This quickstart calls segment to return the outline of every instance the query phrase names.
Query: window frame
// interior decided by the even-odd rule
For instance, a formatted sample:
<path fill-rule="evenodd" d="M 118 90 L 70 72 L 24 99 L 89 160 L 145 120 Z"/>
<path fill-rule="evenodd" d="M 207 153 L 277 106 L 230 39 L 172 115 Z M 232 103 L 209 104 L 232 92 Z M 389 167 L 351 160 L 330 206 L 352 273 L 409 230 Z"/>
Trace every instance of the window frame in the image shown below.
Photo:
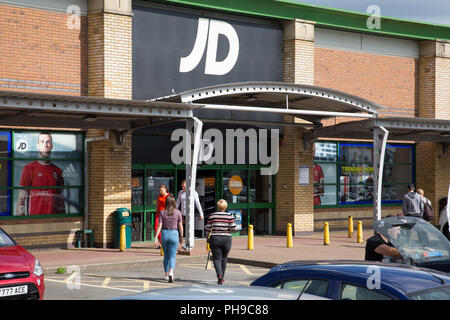
<path fill-rule="evenodd" d="M 79 131 L 35 129 L 19 129 L 15 130 L 11 129 L 7 129 L 3 130 L 0 130 L 0 133 L 9 133 L 9 143 L 8 147 L 9 157 L 0 157 L 0 160 L 4 160 L 9 161 L 8 174 L 8 187 L 0 187 L 0 189 L 7 190 L 9 194 L 8 205 L 8 212 L 0 212 L 0 220 L 40 219 L 45 218 L 66 218 L 81 217 L 84 213 L 84 187 L 85 150 L 84 146 L 85 136 L 85 131 Z M 48 160 L 53 161 L 63 162 L 78 161 L 81 165 L 81 185 L 71 185 L 48 187 L 23 187 L 15 184 L 15 177 L 14 170 L 16 161 L 35 161 L 40 159 L 33 157 L 15 157 L 14 145 L 15 141 L 15 135 L 19 133 L 36 133 L 39 132 L 48 132 L 51 134 L 68 134 L 81 135 L 81 149 L 80 158 L 59 158 L 55 157 Z M 79 212 L 75 213 L 31 215 L 19 216 L 14 215 L 14 206 L 16 193 L 20 190 L 26 189 L 47 189 L 45 188 L 58 189 L 77 189 L 79 193 L 80 204 L 79 207 Z"/>
<path fill-rule="evenodd" d="M 358 184 L 342 184 L 340 181 L 340 169 L 343 164 L 350 163 L 347 161 L 342 163 L 340 157 L 341 147 L 346 145 L 353 146 L 371 147 L 373 151 L 373 142 L 367 141 L 362 142 L 356 141 L 344 141 L 322 140 L 317 140 L 312 143 L 331 143 L 336 145 L 336 156 L 335 161 L 315 160 L 314 161 L 315 155 L 313 155 L 313 164 L 324 165 L 324 164 L 335 166 L 335 176 L 336 180 L 333 182 L 322 183 L 323 187 L 332 186 L 335 188 L 335 204 L 328 204 L 314 205 L 314 209 L 331 208 L 340 208 L 363 207 L 369 207 L 373 206 L 373 200 L 355 201 L 348 201 L 344 202 L 340 201 L 340 190 L 341 186 L 360 185 Z M 386 148 L 396 147 L 403 148 L 407 148 L 411 149 L 411 162 L 393 162 L 388 164 L 395 166 L 404 166 L 408 165 L 411 166 L 411 173 L 412 181 L 408 182 L 392 183 L 383 183 L 383 191 L 385 186 L 405 186 L 404 190 L 409 183 L 415 183 L 416 175 L 415 177 L 416 159 L 416 144 L 400 143 L 388 143 Z M 402 200 L 382 200 L 381 204 L 385 207 L 397 207 L 402 205 Z M 369 162 L 368 165 L 373 167 L 373 162 Z M 320 184 L 313 182 L 313 186 L 316 186 Z"/>

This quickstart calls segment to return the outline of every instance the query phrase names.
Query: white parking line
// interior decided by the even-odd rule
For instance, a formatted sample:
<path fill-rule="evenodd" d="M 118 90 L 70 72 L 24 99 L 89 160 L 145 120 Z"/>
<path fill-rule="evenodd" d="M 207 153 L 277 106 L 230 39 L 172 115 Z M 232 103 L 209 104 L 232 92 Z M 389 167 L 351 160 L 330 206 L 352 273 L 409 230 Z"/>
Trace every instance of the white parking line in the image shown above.
<path fill-rule="evenodd" d="M 84 283 L 77 283 L 78 285 L 83 286 L 98 288 L 105 289 L 118 290 L 122 291 L 135 292 L 143 292 L 140 290 L 126 289 L 122 288 L 112 287 L 107 287 L 95 285 L 92 285 Z M 66 281 L 51 279 L 49 279 L 48 278 L 44 280 L 47 281 L 61 283 L 67 284 L 67 282 Z"/>
<path fill-rule="evenodd" d="M 106 277 L 101 286 L 104 287 L 106 287 L 111 280 L 111 278 L 110 277 Z"/>
<path fill-rule="evenodd" d="M 253 275 L 253 273 L 252 273 L 243 265 L 239 265 L 242 270 L 246 273 L 250 275 Z"/>

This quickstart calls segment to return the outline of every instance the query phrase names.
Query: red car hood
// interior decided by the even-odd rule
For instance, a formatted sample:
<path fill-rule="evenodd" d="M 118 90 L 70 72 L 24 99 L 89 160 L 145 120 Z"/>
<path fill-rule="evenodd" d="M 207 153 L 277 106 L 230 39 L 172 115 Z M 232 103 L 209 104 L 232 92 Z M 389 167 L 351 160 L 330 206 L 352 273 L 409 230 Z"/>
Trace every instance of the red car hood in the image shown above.
<path fill-rule="evenodd" d="M 32 271 L 30 265 L 32 262 L 32 255 L 19 246 L 14 246 L 10 247 L 0 247 L 0 273 L 14 272 L 21 271 Z"/>

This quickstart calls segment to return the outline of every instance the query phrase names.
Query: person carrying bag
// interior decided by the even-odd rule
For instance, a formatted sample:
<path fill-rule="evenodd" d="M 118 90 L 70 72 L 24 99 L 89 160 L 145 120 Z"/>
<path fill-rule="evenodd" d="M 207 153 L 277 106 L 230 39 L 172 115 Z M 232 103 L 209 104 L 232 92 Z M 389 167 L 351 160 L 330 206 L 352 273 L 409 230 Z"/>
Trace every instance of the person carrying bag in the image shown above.
<path fill-rule="evenodd" d="M 227 206 L 227 202 L 221 198 L 217 203 L 218 211 L 209 215 L 208 221 L 205 227 L 206 232 L 209 238 L 210 249 L 213 256 L 213 262 L 219 285 L 224 284 L 224 277 L 227 264 L 227 258 L 232 246 L 232 241 L 231 232 L 237 229 L 234 216 L 231 214 L 226 212 Z"/>
<path fill-rule="evenodd" d="M 174 282 L 174 272 L 176 261 L 176 256 L 177 250 L 183 239 L 183 225 L 181 212 L 176 207 L 176 201 L 174 197 L 170 196 L 166 199 L 165 210 L 160 211 L 160 218 L 155 238 L 155 245 L 158 246 L 158 237 L 161 231 L 161 243 L 164 253 L 164 258 L 163 263 L 165 274 L 165 279 L 169 282 Z"/>

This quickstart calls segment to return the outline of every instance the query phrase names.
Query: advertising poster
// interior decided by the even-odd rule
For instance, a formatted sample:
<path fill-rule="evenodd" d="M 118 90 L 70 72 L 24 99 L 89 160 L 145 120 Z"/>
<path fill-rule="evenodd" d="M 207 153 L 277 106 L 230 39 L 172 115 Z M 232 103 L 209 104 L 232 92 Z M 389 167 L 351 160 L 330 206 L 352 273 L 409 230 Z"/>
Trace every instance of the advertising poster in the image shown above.
<path fill-rule="evenodd" d="M 242 229 L 242 211 L 240 210 L 228 210 L 229 213 L 233 214 L 233 215 L 235 218 L 235 222 L 237 227 L 237 231 L 241 231 Z"/>
<path fill-rule="evenodd" d="M 81 159 L 82 155 L 82 133 L 25 132 L 17 132 L 14 136 L 13 146 L 14 150 L 14 199 L 13 216 L 79 213 L 81 212 L 83 176 Z"/>

